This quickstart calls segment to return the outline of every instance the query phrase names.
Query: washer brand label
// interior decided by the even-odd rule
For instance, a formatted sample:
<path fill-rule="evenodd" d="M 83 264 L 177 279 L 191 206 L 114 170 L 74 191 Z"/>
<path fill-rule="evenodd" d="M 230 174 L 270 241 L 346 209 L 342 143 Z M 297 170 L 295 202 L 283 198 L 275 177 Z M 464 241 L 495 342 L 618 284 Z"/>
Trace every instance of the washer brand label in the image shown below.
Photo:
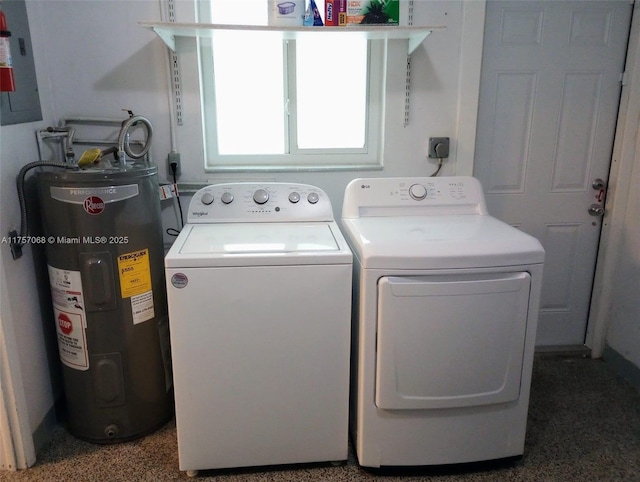
<path fill-rule="evenodd" d="M 88 201 L 92 199 L 98 199 L 103 205 L 102 209 L 104 209 L 104 205 L 132 198 L 139 194 L 139 188 L 137 184 L 130 184 L 130 185 L 98 187 L 94 188 L 78 188 L 50 186 L 50 194 L 52 198 L 62 202 L 73 204 L 81 204 L 89 214 L 100 214 L 95 212 L 91 212 L 87 208 Z"/>
<path fill-rule="evenodd" d="M 105 203 L 100 197 L 96 196 L 88 196 L 84 201 L 83 205 L 84 209 L 88 214 L 95 215 L 102 213 L 104 211 Z"/>
<path fill-rule="evenodd" d="M 204 211 L 195 211 L 191 213 L 193 215 L 191 216 L 198 217 L 207 216 L 208 214 L 208 212 Z"/>
<path fill-rule="evenodd" d="M 188 283 L 188 279 L 186 275 L 182 273 L 175 273 L 171 278 L 171 282 L 174 287 L 180 289 L 184 288 L 186 287 Z"/>

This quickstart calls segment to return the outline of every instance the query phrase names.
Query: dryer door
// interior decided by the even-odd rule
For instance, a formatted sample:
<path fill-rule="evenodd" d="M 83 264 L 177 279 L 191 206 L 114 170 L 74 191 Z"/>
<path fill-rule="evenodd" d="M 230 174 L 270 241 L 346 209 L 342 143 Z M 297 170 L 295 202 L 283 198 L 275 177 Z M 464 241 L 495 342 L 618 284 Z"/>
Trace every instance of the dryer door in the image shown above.
<path fill-rule="evenodd" d="M 516 400 L 519 396 L 530 288 L 530 275 L 526 272 L 478 275 L 448 275 L 407 277 L 382 277 L 378 284 L 378 314 L 376 388 L 376 406 L 385 409 L 419 409 L 464 407 L 500 403 Z"/>

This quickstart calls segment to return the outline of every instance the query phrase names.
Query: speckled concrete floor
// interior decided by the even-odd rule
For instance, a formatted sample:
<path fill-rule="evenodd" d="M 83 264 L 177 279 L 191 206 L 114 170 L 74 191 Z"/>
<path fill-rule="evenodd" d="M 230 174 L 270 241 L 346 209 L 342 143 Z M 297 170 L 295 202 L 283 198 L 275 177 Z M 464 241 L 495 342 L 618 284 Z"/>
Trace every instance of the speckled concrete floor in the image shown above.
<path fill-rule="evenodd" d="M 352 453 L 345 466 L 320 465 L 266 469 L 203 471 L 196 480 L 243 481 L 407 481 L 640 481 L 640 393 L 624 381 L 616 377 L 604 362 L 596 360 L 576 358 L 537 357 L 535 364 L 525 454 L 522 460 L 507 466 L 471 468 L 467 467 L 462 471 L 446 472 L 431 470 L 385 473 L 365 470 L 359 467 Z M 178 468 L 175 422 L 171 422 L 157 432 L 137 441 L 109 446 L 98 446 L 76 440 L 61 427 L 55 431 L 49 444 L 40 454 L 35 467 L 15 473 L 0 472 L 0 481 L 109 481 L 168 481 L 189 479 Z"/>

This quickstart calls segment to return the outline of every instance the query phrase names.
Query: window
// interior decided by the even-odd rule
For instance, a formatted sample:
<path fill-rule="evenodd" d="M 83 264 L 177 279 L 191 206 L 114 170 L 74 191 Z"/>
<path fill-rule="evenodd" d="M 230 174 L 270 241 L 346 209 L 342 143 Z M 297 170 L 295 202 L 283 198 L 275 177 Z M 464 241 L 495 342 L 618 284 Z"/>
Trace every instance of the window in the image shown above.
<path fill-rule="evenodd" d="M 202 92 L 205 170 L 270 169 L 325 169 L 348 168 L 380 165 L 382 128 L 382 69 L 384 53 L 382 42 L 336 35 L 308 36 L 287 41 L 276 33 L 245 31 L 216 31 L 213 39 L 199 39 L 199 58 Z M 237 2 L 226 0 L 199 0 L 199 22 L 207 23 L 266 24 L 267 5 L 265 0 L 245 0 L 241 9 L 237 7 Z"/>

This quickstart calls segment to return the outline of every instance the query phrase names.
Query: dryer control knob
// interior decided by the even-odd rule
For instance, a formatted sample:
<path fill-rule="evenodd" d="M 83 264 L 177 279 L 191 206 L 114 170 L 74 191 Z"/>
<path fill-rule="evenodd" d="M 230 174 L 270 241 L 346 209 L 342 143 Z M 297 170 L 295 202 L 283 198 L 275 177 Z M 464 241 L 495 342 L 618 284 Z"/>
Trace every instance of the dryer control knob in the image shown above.
<path fill-rule="evenodd" d="M 221 197 L 221 201 L 225 204 L 230 204 L 234 199 L 233 195 L 229 192 L 224 192 Z"/>
<path fill-rule="evenodd" d="M 205 192 L 201 197 L 201 201 L 203 204 L 208 205 L 212 204 L 214 200 L 214 196 L 210 193 L 209 192 Z"/>
<path fill-rule="evenodd" d="M 268 201 L 269 197 L 269 196 L 268 192 L 264 189 L 259 189 L 254 192 L 253 196 L 253 200 L 258 204 L 264 204 Z"/>
<path fill-rule="evenodd" d="M 427 190 L 423 185 L 419 184 L 413 184 L 409 189 L 409 193 L 412 198 L 416 200 L 422 200 L 426 198 L 427 194 Z"/>
<path fill-rule="evenodd" d="M 318 193 L 315 192 L 311 192 L 307 197 L 308 202 L 311 204 L 315 204 L 319 201 L 319 197 Z"/>
<path fill-rule="evenodd" d="M 290 202 L 295 204 L 295 203 L 299 202 L 300 198 L 300 194 L 297 192 L 293 192 L 289 194 L 288 198 Z"/>

